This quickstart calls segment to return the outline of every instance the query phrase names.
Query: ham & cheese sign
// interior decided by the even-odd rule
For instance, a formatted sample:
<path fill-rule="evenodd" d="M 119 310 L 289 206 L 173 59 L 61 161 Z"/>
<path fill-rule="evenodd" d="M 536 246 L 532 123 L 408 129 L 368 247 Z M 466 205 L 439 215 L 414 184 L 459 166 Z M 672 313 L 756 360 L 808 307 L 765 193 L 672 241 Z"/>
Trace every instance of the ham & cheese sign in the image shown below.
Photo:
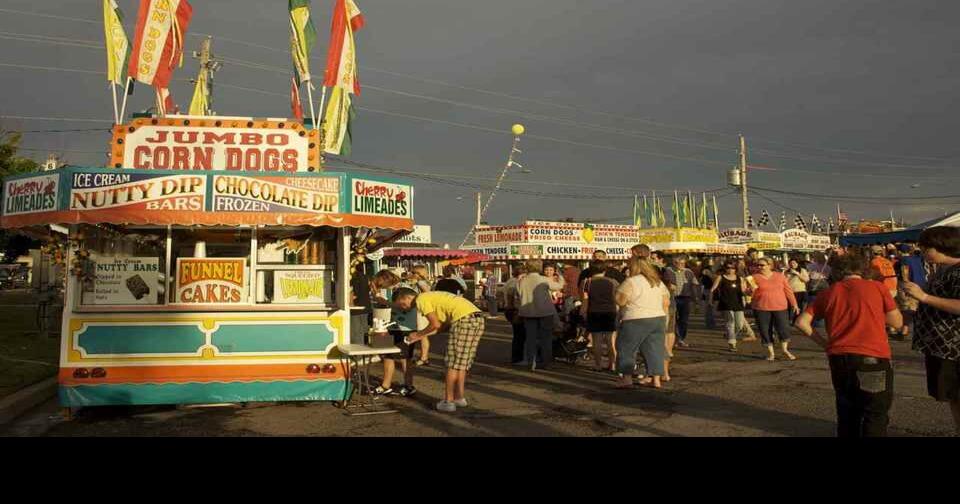
<path fill-rule="evenodd" d="M 320 170 L 319 136 L 316 130 L 308 130 L 299 123 L 280 120 L 259 120 L 251 118 L 224 118 L 191 117 L 187 118 L 139 119 L 114 128 L 111 150 L 111 167 L 163 170 L 237 171 L 263 173 L 291 173 Z"/>

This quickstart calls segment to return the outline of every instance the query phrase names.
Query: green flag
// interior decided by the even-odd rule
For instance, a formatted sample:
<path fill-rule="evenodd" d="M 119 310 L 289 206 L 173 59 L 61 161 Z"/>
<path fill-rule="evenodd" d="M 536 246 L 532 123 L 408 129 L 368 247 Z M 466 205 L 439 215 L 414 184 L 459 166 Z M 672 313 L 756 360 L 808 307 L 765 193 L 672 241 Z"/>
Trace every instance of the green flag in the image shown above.
<path fill-rule="evenodd" d="M 310 52 L 315 44 L 317 34 L 311 18 L 309 0 L 289 0 L 288 6 L 292 33 L 291 38 L 291 50 L 294 67 L 300 83 L 311 80 L 309 65 Z"/>

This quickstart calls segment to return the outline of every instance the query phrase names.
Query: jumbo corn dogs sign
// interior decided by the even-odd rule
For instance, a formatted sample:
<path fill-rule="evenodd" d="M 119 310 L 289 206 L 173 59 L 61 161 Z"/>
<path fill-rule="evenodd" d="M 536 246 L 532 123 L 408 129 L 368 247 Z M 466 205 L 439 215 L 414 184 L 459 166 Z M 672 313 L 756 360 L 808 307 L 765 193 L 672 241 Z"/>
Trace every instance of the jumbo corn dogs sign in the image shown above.
<path fill-rule="evenodd" d="M 319 136 L 316 130 L 308 130 L 298 123 L 250 118 L 191 118 L 139 119 L 127 124 L 115 126 L 112 146 L 111 163 L 112 167 L 159 170 L 239 171 L 249 173 L 293 173 L 320 170 Z"/>

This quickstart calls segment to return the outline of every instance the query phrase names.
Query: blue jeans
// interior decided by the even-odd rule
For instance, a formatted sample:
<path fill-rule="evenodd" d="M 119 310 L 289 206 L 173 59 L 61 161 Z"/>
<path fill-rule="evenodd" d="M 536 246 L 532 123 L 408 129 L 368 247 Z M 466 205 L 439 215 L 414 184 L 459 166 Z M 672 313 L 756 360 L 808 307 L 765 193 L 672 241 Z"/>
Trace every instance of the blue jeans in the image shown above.
<path fill-rule="evenodd" d="M 692 305 L 690 297 L 686 296 L 676 296 L 676 337 L 678 341 L 684 341 L 687 335 L 688 323 Z"/>
<path fill-rule="evenodd" d="M 743 311 L 722 311 L 725 315 L 725 331 L 727 342 L 730 344 L 735 344 L 737 340 L 736 336 L 740 332 L 746 330 L 743 328 L 748 327 L 745 316 Z"/>
<path fill-rule="evenodd" d="M 618 372 L 626 376 L 631 375 L 636 365 L 635 355 L 639 349 L 646 363 L 647 374 L 653 376 L 660 376 L 664 375 L 666 317 L 655 317 L 653 318 L 633 319 L 625 321 L 621 324 L 616 343 Z"/>
<path fill-rule="evenodd" d="M 707 329 L 716 329 L 716 315 L 715 308 L 712 302 L 706 299 L 705 314 L 705 324 Z"/>
<path fill-rule="evenodd" d="M 537 358 L 538 349 L 545 365 L 548 365 L 553 362 L 552 353 L 552 341 L 554 322 L 554 316 L 549 316 L 545 317 L 531 318 L 526 317 L 522 318 L 526 334 L 525 349 L 525 360 L 529 363 L 535 363 Z"/>

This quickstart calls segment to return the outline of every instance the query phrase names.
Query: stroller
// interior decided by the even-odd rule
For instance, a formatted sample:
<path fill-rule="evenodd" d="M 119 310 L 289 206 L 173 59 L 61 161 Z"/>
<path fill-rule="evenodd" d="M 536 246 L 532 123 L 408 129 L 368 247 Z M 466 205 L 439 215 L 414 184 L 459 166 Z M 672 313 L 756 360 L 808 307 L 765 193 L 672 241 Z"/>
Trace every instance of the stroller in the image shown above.
<path fill-rule="evenodd" d="M 553 351 L 554 359 L 566 362 L 574 365 L 579 361 L 585 361 L 591 358 L 587 347 L 588 343 L 584 333 L 579 310 L 582 303 L 574 298 L 568 298 L 562 305 L 558 313 L 560 322 L 555 330 L 553 345 Z"/>

